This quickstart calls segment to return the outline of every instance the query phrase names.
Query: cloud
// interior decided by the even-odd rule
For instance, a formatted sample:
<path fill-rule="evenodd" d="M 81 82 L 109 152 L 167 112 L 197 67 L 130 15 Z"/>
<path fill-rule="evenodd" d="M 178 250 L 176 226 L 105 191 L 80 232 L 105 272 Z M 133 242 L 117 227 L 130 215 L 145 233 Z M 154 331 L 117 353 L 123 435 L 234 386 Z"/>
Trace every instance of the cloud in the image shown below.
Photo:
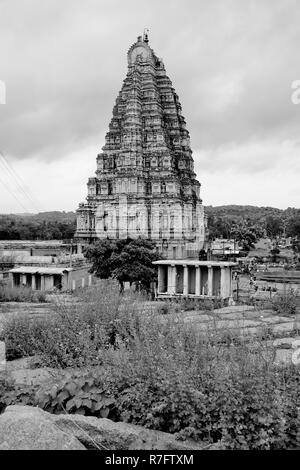
<path fill-rule="evenodd" d="M 118 0 L 65 0 L 61 3 L 57 0 L 1 0 L 0 5 L 0 79 L 6 83 L 6 105 L 0 105 L 0 148 L 20 171 L 30 166 L 36 178 L 43 179 L 51 167 L 56 172 L 56 180 L 62 206 L 69 197 L 64 194 L 66 179 L 73 176 L 66 170 L 74 155 L 83 175 L 88 168 L 96 168 L 95 158 L 103 145 L 114 103 L 127 71 L 127 50 L 146 26 L 150 28 L 150 45 L 164 61 L 167 71 L 179 96 L 190 133 L 199 179 L 205 174 L 218 178 L 227 169 L 241 178 L 266 177 L 267 172 L 284 171 L 286 166 L 298 169 L 300 107 L 291 103 L 291 83 L 300 78 L 298 46 L 300 42 L 300 3 L 296 0 L 260 0 L 243 3 L 239 0 L 205 1 L 154 0 L 148 3 L 132 0 L 125 2 Z M 297 192 L 286 180 L 286 204 L 293 206 Z M 69 190 L 75 209 L 82 186 L 81 182 L 77 189 L 71 182 Z M 227 189 L 216 190 L 216 201 L 223 202 Z M 92 148 L 96 149 L 93 157 L 85 152 Z M 254 193 L 247 188 L 249 204 Z M 41 188 L 40 198 L 48 201 Z M 262 204 L 265 196 L 261 192 Z"/>

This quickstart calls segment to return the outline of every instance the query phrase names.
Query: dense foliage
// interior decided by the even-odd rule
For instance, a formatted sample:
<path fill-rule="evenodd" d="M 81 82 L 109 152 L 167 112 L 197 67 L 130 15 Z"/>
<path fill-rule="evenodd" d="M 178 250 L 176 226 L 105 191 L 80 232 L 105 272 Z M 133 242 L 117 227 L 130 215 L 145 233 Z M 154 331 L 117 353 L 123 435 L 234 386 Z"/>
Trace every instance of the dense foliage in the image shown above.
<path fill-rule="evenodd" d="M 124 282 L 137 283 L 146 289 L 150 287 L 150 283 L 157 279 L 156 267 L 151 262 L 162 258 L 155 249 L 155 243 L 143 238 L 133 239 L 128 238 L 123 240 L 100 240 L 85 249 L 84 253 L 86 257 L 92 264 L 92 272 L 97 276 L 103 279 L 114 278 L 118 280 L 122 287 Z"/>
<path fill-rule="evenodd" d="M 21 215 L 14 214 L 6 215 L 0 215 L 0 239 L 5 240 L 40 240 L 63 239 L 70 239 L 74 236 L 76 221 L 75 213 L 71 212 L 62 212 L 56 211 L 54 212 L 45 212 L 37 214 Z"/>
<path fill-rule="evenodd" d="M 247 246 L 251 246 L 257 239 L 263 236 L 267 236 L 273 238 L 277 236 L 283 235 L 300 238 L 300 209 L 290 208 L 283 210 L 275 208 L 251 206 L 228 205 L 215 207 L 209 206 L 205 207 L 205 211 L 208 217 L 208 226 L 211 239 L 218 238 L 234 238 Z"/>
<path fill-rule="evenodd" d="M 4 324 L 0 337 L 6 340 L 7 359 L 14 359 L 24 356 L 31 356 L 38 354 L 42 365 L 61 368 L 86 366 L 101 363 L 101 349 L 107 345 L 114 334 L 114 320 L 118 315 L 118 308 L 120 301 L 118 286 L 114 283 L 103 282 L 97 290 L 82 291 L 79 302 L 70 308 L 63 303 L 56 303 L 56 315 L 50 315 L 36 320 L 23 313 L 10 317 Z M 99 305 L 99 298 L 102 299 Z"/>
<path fill-rule="evenodd" d="M 8 320 L 5 332 L 6 340 L 11 342 L 17 327 L 19 331 L 14 347 L 19 347 L 21 343 L 26 354 L 39 354 L 41 366 L 50 365 L 60 368 L 82 366 L 76 370 L 60 371 L 61 377 L 36 388 L 32 387 L 15 388 L 10 384 L 0 384 L 0 409 L 11 403 L 26 403 L 36 405 L 54 413 L 64 412 L 107 417 L 177 434 L 180 439 L 190 438 L 211 443 L 220 441 L 225 449 L 300 449 L 300 369 L 296 367 L 279 367 L 274 364 L 274 349 L 258 339 L 254 350 L 252 342 L 228 340 L 224 341 L 214 329 L 201 336 L 193 326 L 184 322 L 180 316 L 137 313 L 133 307 L 133 299 L 120 296 L 116 282 L 105 281 L 99 290 L 93 288 L 81 293 L 76 305 L 59 305 L 57 315 L 41 327 L 36 320 L 31 323 L 31 328 L 20 322 Z"/>

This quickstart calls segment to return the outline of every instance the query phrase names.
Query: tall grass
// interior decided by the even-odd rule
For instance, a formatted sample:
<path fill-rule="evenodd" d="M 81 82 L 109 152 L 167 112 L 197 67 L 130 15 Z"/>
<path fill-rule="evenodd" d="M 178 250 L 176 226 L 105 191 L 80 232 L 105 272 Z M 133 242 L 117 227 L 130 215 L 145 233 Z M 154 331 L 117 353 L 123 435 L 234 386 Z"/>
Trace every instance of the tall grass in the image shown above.
<path fill-rule="evenodd" d="M 11 287 L 0 285 L 0 302 L 13 302 L 11 301 L 18 302 L 46 302 L 46 296 L 44 292 L 40 291 L 35 291 L 29 288 L 25 287 Z"/>

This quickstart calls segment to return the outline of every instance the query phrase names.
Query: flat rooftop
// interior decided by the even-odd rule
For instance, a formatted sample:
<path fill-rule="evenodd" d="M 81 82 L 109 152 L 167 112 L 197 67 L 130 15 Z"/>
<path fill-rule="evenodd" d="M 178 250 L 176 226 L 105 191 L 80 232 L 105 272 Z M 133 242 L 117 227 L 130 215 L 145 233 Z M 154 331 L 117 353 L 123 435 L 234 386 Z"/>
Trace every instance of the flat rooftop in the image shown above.
<path fill-rule="evenodd" d="M 264 281 L 270 280 L 280 282 L 291 282 L 296 281 L 294 282 L 300 283 L 300 271 L 267 271 L 263 272 L 259 272 L 255 274 L 256 278 L 259 280 L 266 280 Z"/>
<path fill-rule="evenodd" d="M 239 264 L 238 263 L 231 262 L 213 261 L 206 260 L 208 261 L 203 261 L 187 259 L 175 259 L 173 260 L 162 260 L 154 261 L 153 264 L 162 265 L 177 265 L 198 266 L 205 266 L 224 267 L 236 266 Z"/>
<path fill-rule="evenodd" d="M 73 271 L 74 269 L 73 268 L 61 267 L 44 267 L 24 266 L 20 266 L 22 267 L 14 268 L 8 271 L 11 273 L 20 274 L 47 274 L 51 275 L 56 274 L 62 274 L 65 272 Z"/>

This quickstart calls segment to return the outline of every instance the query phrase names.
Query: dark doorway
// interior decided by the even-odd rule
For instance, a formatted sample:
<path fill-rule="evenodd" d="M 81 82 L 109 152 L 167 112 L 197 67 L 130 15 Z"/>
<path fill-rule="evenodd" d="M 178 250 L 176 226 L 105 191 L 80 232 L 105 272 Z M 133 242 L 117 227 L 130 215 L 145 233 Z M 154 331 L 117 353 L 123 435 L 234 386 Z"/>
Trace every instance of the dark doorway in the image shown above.
<path fill-rule="evenodd" d="M 36 274 L 35 276 L 36 284 L 36 290 L 41 290 L 41 276 L 40 274 Z"/>
<path fill-rule="evenodd" d="M 53 280 L 54 286 L 55 288 L 60 289 L 62 288 L 62 276 L 57 274 L 55 274 L 54 277 L 54 282 Z"/>

